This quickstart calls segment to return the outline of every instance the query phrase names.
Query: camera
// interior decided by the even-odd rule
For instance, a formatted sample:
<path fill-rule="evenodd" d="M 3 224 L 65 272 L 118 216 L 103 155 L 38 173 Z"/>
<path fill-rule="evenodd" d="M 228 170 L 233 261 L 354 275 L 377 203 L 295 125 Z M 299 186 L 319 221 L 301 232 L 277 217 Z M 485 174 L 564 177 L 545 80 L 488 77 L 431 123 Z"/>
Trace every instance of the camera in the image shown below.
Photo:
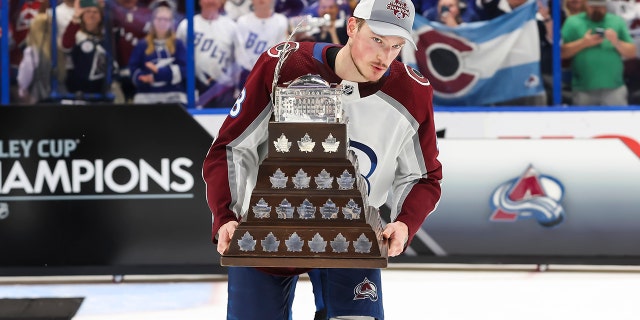
<path fill-rule="evenodd" d="M 441 14 L 447 13 L 450 12 L 450 7 L 448 6 L 442 6 L 441 9 Z"/>

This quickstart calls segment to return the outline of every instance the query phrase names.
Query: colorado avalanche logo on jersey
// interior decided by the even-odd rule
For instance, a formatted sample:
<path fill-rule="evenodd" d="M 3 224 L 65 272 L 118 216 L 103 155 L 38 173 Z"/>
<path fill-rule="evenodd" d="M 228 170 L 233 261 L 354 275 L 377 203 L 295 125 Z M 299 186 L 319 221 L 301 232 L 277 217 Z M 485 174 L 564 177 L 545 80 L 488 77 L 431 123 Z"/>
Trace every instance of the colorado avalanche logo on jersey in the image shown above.
<path fill-rule="evenodd" d="M 267 51 L 268 55 L 272 57 L 277 58 L 280 56 L 280 52 L 284 51 L 285 47 L 287 49 L 292 49 L 292 47 L 294 51 L 298 49 L 300 44 L 297 42 L 282 42 L 272 47 Z"/>
<path fill-rule="evenodd" d="M 372 282 L 365 277 L 363 281 L 358 284 L 354 289 L 354 296 L 353 300 L 358 300 L 369 299 L 372 301 L 377 301 L 378 297 L 377 292 L 377 286 Z"/>
<path fill-rule="evenodd" d="M 491 198 L 491 208 L 494 210 L 489 220 L 497 222 L 513 222 L 517 220 L 535 218 L 540 225 L 547 227 L 558 225 L 564 218 L 565 213 L 563 208 L 560 203 L 564 194 L 564 187 L 559 181 L 549 176 L 541 175 L 530 165 L 521 176 L 504 183 L 495 190 Z"/>

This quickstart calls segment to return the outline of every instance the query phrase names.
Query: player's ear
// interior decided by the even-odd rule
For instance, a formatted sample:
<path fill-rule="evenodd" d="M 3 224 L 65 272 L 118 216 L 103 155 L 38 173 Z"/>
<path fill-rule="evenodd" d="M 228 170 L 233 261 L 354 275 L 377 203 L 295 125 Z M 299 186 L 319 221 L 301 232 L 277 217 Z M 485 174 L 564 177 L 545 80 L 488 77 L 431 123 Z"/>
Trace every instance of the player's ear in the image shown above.
<path fill-rule="evenodd" d="M 358 24 L 358 19 L 354 17 L 349 17 L 348 21 L 347 22 L 347 32 L 348 36 L 354 36 L 357 31 L 359 27 Z"/>

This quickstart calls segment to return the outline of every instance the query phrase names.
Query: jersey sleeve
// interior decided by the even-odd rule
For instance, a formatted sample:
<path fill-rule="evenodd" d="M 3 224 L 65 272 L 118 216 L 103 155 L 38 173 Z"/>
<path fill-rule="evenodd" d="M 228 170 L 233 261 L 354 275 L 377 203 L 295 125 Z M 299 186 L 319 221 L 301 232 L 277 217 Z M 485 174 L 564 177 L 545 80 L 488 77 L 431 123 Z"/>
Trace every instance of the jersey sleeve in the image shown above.
<path fill-rule="evenodd" d="M 249 198 L 255 185 L 259 163 L 266 157 L 267 149 L 267 127 L 272 111 L 270 96 L 274 66 L 273 59 L 263 54 L 254 67 L 247 80 L 245 87 L 222 125 L 218 134 L 207 154 L 203 164 L 203 177 L 206 183 L 207 201 L 213 216 L 212 231 L 212 240 L 217 243 L 216 235 L 221 226 L 230 221 L 239 221 L 248 206 Z"/>
<path fill-rule="evenodd" d="M 414 84 L 413 93 L 415 107 L 411 108 L 418 123 L 418 131 L 407 136 L 403 144 L 403 150 L 397 160 L 396 177 L 393 188 L 395 210 L 398 214 L 394 221 L 402 221 L 408 226 L 409 236 L 406 246 L 408 246 L 421 227 L 427 216 L 435 210 L 439 202 L 441 194 L 440 182 L 442 178 L 442 166 L 437 157 L 439 153 L 437 146 L 435 125 L 433 115 L 433 106 L 432 102 L 433 90 L 430 85 Z M 421 168 L 419 173 L 414 171 L 416 160 Z"/>

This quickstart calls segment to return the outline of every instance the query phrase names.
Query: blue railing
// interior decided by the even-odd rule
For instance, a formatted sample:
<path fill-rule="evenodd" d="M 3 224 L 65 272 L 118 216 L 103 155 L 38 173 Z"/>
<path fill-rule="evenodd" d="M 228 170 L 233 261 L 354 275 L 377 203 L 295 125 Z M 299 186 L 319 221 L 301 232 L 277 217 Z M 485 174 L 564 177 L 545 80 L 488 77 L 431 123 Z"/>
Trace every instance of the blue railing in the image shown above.
<path fill-rule="evenodd" d="M 8 0 L 0 0 L 0 27 L 2 30 L 2 35 L 0 38 L 0 104 L 9 104 L 9 58 L 8 54 L 9 42 L 8 31 L 9 33 L 9 7 Z"/>

